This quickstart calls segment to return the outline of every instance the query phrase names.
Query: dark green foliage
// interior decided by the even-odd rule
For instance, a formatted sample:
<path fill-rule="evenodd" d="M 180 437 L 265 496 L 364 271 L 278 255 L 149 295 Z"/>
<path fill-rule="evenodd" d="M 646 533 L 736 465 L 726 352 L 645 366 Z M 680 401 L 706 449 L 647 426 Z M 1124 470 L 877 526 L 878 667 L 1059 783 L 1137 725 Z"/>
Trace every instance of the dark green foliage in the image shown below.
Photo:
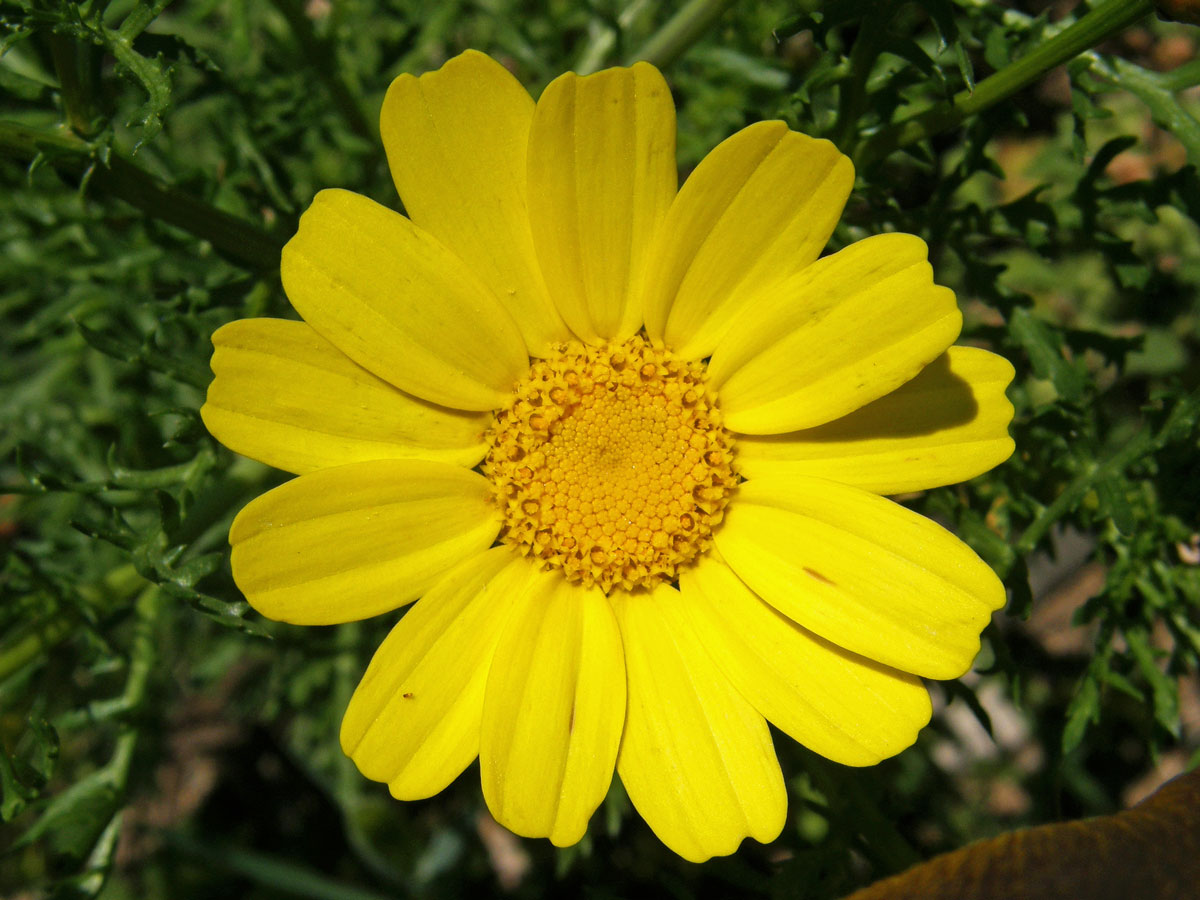
<path fill-rule="evenodd" d="M 401 805 L 358 775 L 337 745 L 338 720 L 370 654 L 395 619 L 313 630 L 268 623 L 248 609 L 230 578 L 225 534 L 237 509 L 285 476 L 229 454 L 199 422 L 214 329 L 237 317 L 290 314 L 277 277 L 278 251 L 317 189 L 344 186 L 397 206 L 377 135 L 377 108 L 395 74 L 428 70 L 467 46 L 501 57 L 535 93 L 559 72 L 635 59 L 668 19 L 653 3 L 304 2 L 22 2 L 0 4 L 0 733 L 0 894 L 26 889 L 72 897 L 472 896 L 496 890 L 500 863 L 480 839 L 482 800 L 473 770 L 435 800 Z M 741 125 L 769 117 L 834 141 L 857 162 L 859 182 L 834 239 L 836 248 L 882 230 L 911 231 L 927 240 L 938 280 L 954 288 L 967 315 L 963 340 L 993 348 L 1014 362 L 1015 457 L 971 483 L 903 499 L 961 534 L 1007 580 L 1011 605 L 988 631 L 976 681 L 933 688 L 946 705 L 912 750 L 871 770 L 844 769 L 778 738 L 792 809 L 781 839 L 696 868 L 673 857 L 635 815 L 618 781 L 580 846 L 557 852 L 544 841 L 515 844 L 529 858 L 514 895 L 831 898 L 934 853 L 1014 825 L 1119 808 L 1124 790 L 1163 754 L 1195 754 L 1197 733 L 1185 728 L 1179 679 L 1197 677 L 1200 643 L 1200 156 L 1195 60 L 1167 68 L 1152 48 L 1198 38 L 1188 27 L 1146 21 L 1138 41 L 1115 38 L 1073 57 L 1052 88 L 1013 88 L 996 104 L 963 112 L 962 99 L 1065 31 L 1042 7 L 966 0 L 772 3 L 734 5 L 664 70 L 678 99 L 682 172 Z M 1083 644 L 1053 652 L 1024 623 L 1054 592 L 1030 572 L 1069 577 L 1081 561 L 1097 563 L 1098 580 L 1073 613 Z M 964 711 L 1004 749 L 972 757 L 955 713 Z M 1014 813 L 989 811 L 983 802 L 996 783 L 1015 785 L 1027 803 Z M 1023 758 L 995 722 L 996 697 L 1024 721 Z"/>

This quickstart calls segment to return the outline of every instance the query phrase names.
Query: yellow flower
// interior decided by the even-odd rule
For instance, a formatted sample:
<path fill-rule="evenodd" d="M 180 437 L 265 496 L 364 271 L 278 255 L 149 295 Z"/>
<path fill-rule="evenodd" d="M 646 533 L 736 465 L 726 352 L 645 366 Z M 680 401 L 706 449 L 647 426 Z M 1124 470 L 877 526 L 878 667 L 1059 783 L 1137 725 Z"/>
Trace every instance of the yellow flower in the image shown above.
<path fill-rule="evenodd" d="M 972 478 L 1009 457 L 1011 365 L 986 351 L 951 346 L 962 324 L 952 291 L 935 285 L 921 239 L 881 234 L 819 259 L 853 183 L 852 164 L 831 145 L 762 121 L 718 145 L 677 191 L 674 107 L 664 78 L 649 64 L 554 80 L 537 102 L 496 61 L 469 51 L 422 77 L 399 76 L 384 99 L 381 127 L 390 167 L 408 218 L 345 190 L 320 192 L 282 255 L 283 287 L 304 321 L 240 320 L 217 331 L 204 422 L 228 448 L 299 475 L 247 505 L 230 529 L 235 581 L 263 616 L 301 624 L 341 623 L 387 612 L 419 599 L 377 651 L 345 714 L 340 742 L 364 774 L 404 800 L 436 795 L 479 756 L 484 798 L 498 821 L 519 834 L 574 844 L 609 788 L 615 766 L 635 807 L 665 844 L 690 861 L 733 852 L 745 836 L 772 841 L 785 823 L 786 793 L 766 721 L 830 760 L 868 766 L 909 746 L 931 713 L 921 678 L 956 678 L 972 664 L 982 627 L 1005 600 L 1002 584 L 978 556 L 944 529 L 883 497 Z"/>

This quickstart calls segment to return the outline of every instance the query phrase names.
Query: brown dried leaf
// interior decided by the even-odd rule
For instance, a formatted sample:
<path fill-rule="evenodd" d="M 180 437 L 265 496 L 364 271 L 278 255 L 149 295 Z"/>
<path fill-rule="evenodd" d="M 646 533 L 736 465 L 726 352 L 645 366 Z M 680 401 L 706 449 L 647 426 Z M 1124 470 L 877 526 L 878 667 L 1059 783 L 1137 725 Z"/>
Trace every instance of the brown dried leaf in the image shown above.
<path fill-rule="evenodd" d="M 1119 814 L 1020 830 L 948 853 L 856 892 L 844 900 L 1059 900 L 1076 897 L 1091 900 L 1175 900 L 1200 896 L 1200 769 L 1174 779 L 1140 804 Z"/>

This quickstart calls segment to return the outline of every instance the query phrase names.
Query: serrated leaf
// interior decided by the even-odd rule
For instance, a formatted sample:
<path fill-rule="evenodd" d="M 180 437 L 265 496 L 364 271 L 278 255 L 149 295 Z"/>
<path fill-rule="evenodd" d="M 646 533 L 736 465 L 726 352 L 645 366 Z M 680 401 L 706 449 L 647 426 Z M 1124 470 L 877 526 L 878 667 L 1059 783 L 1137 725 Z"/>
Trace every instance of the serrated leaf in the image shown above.
<path fill-rule="evenodd" d="M 1085 182 L 1095 181 L 1118 155 L 1138 145 L 1138 139 L 1131 135 L 1123 135 L 1107 140 L 1096 153 L 1088 168 L 1087 172 L 1084 177 Z"/>
<path fill-rule="evenodd" d="M 1112 687 L 1128 696 L 1139 703 L 1145 701 L 1144 693 L 1126 677 L 1112 669 L 1103 669 L 1100 676 L 1106 686 Z"/>
<path fill-rule="evenodd" d="M 1126 484 L 1122 478 L 1116 476 L 1097 481 L 1095 487 L 1102 511 L 1110 517 L 1115 527 L 1124 534 L 1132 534 L 1136 526 L 1135 516 L 1126 496 Z"/>
<path fill-rule="evenodd" d="M 955 43 L 955 54 L 960 74 L 967 90 L 973 92 L 975 88 L 975 83 L 973 67 L 968 53 L 965 46 L 960 40 Z"/>
<path fill-rule="evenodd" d="M 990 715 L 980 702 L 978 697 L 974 690 L 959 681 L 950 681 L 944 685 L 952 699 L 958 699 L 964 702 L 976 720 L 990 738 L 995 739 L 993 724 Z"/>
<path fill-rule="evenodd" d="M 81 335 L 90 346 L 102 353 L 115 359 L 129 361 L 137 359 L 141 348 L 136 344 L 90 327 L 80 322 L 74 323 Z"/>
<path fill-rule="evenodd" d="M 0 745 L 0 820 L 7 822 L 12 820 L 25 809 L 29 801 L 37 796 L 37 790 L 20 782 L 17 778 L 10 758 L 4 747 Z"/>
<path fill-rule="evenodd" d="M 28 758 L 29 766 L 43 781 L 49 780 L 56 766 L 60 751 L 60 743 L 57 731 L 51 724 L 39 715 L 32 715 L 29 720 L 29 733 L 33 738 L 33 751 Z"/>
<path fill-rule="evenodd" d="M 1010 333 L 1028 354 L 1035 376 L 1051 381 L 1062 400 L 1072 401 L 1080 399 L 1086 390 L 1086 377 L 1080 362 L 1068 360 L 1064 354 L 1065 345 L 1061 334 L 1048 324 L 1036 318 L 1027 309 L 1015 309 L 1009 321 Z"/>
<path fill-rule="evenodd" d="M 40 100 L 49 93 L 49 87 L 41 82 L 25 76 L 4 65 L 0 65 L 0 89 L 13 97 L 27 102 Z M 0 56 L 5 51 L 0 46 Z"/>
<path fill-rule="evenodd" d="M 44 837 L 49 839 L 55 852 L 76 859 L 81 859 L 90 851 L 96 839 L 118 810 L 119 798 L 108 769 L 100 769 L 80 780 L 52 798 L 37 819 L 13 844 L 14 848 L 26 846 Z"/>
<path fill-rule="evenodd" d="M 1017 556 L 1004 579 L 1005 585 L 1009 592 L 1011 597 L 1008 608 L 1009 614 L 1021 620 L 1027 620 L 1032 610 L 1033 600 L 1033 595 L 1029 580 L 1029 575 L 1027 563 L 1024 557 Z"/>
<path fill-rule="evenodd" d="M 984 44 L 984 59 L 991 68 L 998 71 L 1008 65 L 1011 61 L 1011 41 L 1004 28 L 997 28 L 989 31 Z"/>
<path fill-rule="evenodd" d="M 1079 746 L 1089 726 L 1099 719 L 1099 703 L 1100 695 L 1097 683 L 1090 672 L 1084 676 L 1075 695 L 1068 706 L 1062 738 L 1062 752 L 1067 755 Z"/>
<path fill-rule="evenodd" d="M 174 583 L 182 587 L 191 588 L 200 580 L 218 570 L 224 561 L 225 556 L 224 552 L 213 552 L 195 558 L 172 570 L 171 579 Z"/>
<path fill-rule="evenodd" d="M 1145 630 L 1138 628 L 1128 628 L 1123 631 L 1124 636 L 1140 672 L 1150 685 L 1152 690 L 1155 720 L 1170 734 L 1178 736 L 1180 727 L 1179 690 L 1176 681 L 1165 674 L 1160 667 L 1150 643 L 1149 635 Z"/>

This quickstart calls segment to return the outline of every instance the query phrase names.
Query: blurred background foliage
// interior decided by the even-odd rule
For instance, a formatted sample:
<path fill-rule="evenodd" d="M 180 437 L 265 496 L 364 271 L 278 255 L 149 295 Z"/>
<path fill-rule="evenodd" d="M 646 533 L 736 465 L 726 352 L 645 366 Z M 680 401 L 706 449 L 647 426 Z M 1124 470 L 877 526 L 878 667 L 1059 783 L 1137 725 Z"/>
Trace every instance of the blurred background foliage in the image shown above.
<path fill-rule="evenodd" d="M 306 897 L 333 900 L 474 895 L 622 897 L 652 889 L 663 896 L 834 898 L 934 854 L 1010 828 L 1120 809 L 1200 759 L 1200 209 L 1197 29 L 1154 17 L 1147 2 L 828 2 L 692 0 L 677 15 L 645 0 L 449 0 L 438 5 L 411 0 L 4 1 L 0 13 L 0 894 L 10 897 Z M 429 70 L 468 46 L 494 54 L 536 94 L 555 74 L 648 57 L 663 66 L 679 106 L 681 173 L 737 128 L 768 117 L 834 140 L 857 161 L 859 181 L 832 248 L 887 229 L 924 236 L 940 281 L 956 289 L 967 319 L 962 341 L 996 349 L 1015 363 L 1015 457 L 972 483 L 901 498 L 959 532 L 1006 578 L 1011 603 L 988 630 L 976 671 L 959 683 L 932 684 L 937 714 L 914 748 L 871 770 L 844 769 L 777 738 L 792 805 L 782 837 L 698 867 L 674 858 L 633 813 L 617 781 L 583 843 L 566 851 L 512 837 L 488 818 L 473 769 L 434 800 L 400 805 L 357 773 L 336 744 L 341 711 L 390 618 L 333 628 L 297 628 L 265 621 L 249 610 L 230 579 L 225 535 L 235 511 L 282 476 L 217 446 L 199 423 L 212 330 L 235 317 L 290 314 L 278 280 L 278 250 L 318 188 L 340 186 L 397 204 L 377 138 L 376 111 L 394 75 Z"/>

